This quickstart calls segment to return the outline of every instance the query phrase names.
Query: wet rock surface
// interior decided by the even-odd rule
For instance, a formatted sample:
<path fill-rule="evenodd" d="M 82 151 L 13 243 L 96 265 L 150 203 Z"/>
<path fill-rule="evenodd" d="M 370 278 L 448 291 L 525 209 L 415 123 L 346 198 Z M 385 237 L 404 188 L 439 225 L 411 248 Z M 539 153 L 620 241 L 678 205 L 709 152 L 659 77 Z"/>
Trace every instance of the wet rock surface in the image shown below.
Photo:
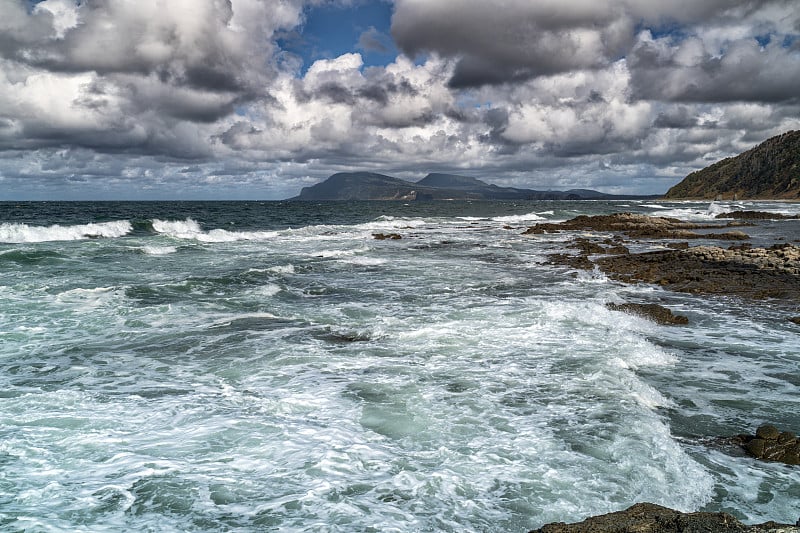
<path fill-rule="evenodd" d="M 573 524 L 559 523 L 548 524 L 530 533 L 679 533 L 702 532 L 771 532 L 800 533 L 799 525 L 778 524 L 773 522 L 750 526 L 746 525 L 727 513 L 711 513 L 705 512 L 685 513 L 650 503 L 639 503 L 623 511 L 591 517 L 582 522 Z"/>
<path fill-rule="evenodd" d="M 610 303 L 606 306 L 611 310 L 623 312 L 644 318 L 663 325 L 685 325 L 690 322 L 687 317 L 680 315 L 676 315 L 669 309 L 658 304 L 652 304 L 630 303 L 618 304 Z"/>
<path fill-rule="evenodd" d="M 747 240 L 748 235 L 740 231 L 733 231 L 701 234 L 690 230 L 699 229 L 724 228 L 728 226 L 694 224 L 671 218 L 622 213 L 612 215 L 580 216 L 562 223 L 541 223 L 529 228 L 524 234 L 531 235 L 568 231 L 600 231 L 617 233 L 613 238 L 596 238 L 578 237 L 568 246 L 577 250 L 577 254 L 553 254 L 549 256 L 549 263 L 576 269 L 590 270 L 596 267 L 614 280 L 630 283 L 653 283 L 674 291 L 703 294 L 724 294 L 758 299 L 767 298 L 800 299 L 800 247 L 789 243 L 777 244 L 768 248 L 754 248 L 748 243 L 737 244 L 726 248 L 718 246 L 691 246 L 683 239 L 734 240 Z M 653 239 L 681 239 L 682 242 L 666 243 L 667 250 L 631 254 L 622 235 L 632 240 Z M 591 261 L 590 256 L 598 256 Z"/>
<path fill-rule="evenodd" d="M 642 282 L 658 284 L 668 289 L 681 292 L 709 294 L 726 294 L 759 299 L 764 298 L 800 299 L 800 248 L 789 243 L 768 248 L 728 249 L 712 246 L 701 246 L 678 250 L 669 250 L 600 258 L 596 262 L 599 268 L 613 279 L 625 282 Z"/>
<path fill-rule="evenodd" d="M 795 216 L 785 215 L 778 213 L 774 213 L 758 211 L 745 210 L 743 211 L 738 211 L 723 213 L 718 215 L 714 218 L 721 219 L 754 220 L 783 220 L 800 219 L 800 216 Z"/>
<path fill-rule="evenodd" d="M 374 233 L 373 238 L 377 240 L 398 240 L 403 239 L 401 235 L 397 233 L 390 233 L 386 234 L 382 233 Z"/>
<path fill-rule="evenodd" d="M 529 228 L 524 234 L 540 234 L 567 231 L 595 231 L 620 232 L 631 238 L 666 239 L 698 239 L 702 238 L 736 240 L 749 238 L 743 232 L 717 233 L 708 233 L 702 234 L 690 230 L 703 229 L 719 229 L 739 225 L 735 223 L 730 223 L 726 225 L 712 224 L 697 224 L 666 217 L 658 217 L 629 213 L 616 213 L 618 214 L 592 216 L 582 215 L 561 223 L 539 223 Z"/>
<path fill-rule="evenodd" d="M 800 465 L 800 440 L 793 432 L 780 430 L 773 425 L 764 425 L 759 427 L 754 435 L 740 435 L 722 439 L 723 444 L 735 445 L 739 447 L 752 457 L 765 461 L 778 462 L 793 466 Z"/>

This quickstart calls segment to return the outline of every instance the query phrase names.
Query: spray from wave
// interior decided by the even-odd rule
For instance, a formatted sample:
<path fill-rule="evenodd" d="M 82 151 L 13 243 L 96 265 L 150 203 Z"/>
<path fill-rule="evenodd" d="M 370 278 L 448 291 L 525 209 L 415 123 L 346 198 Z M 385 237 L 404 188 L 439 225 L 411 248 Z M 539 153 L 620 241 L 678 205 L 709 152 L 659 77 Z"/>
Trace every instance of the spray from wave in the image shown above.
<path fill-rule="evenodd" d="M 70 241 L 97 238 L 117 238 L 126 235 L 132 231 L 132 226 L 130 222 L 125 220 L 69 226 L 56 225 L 46 226 L 33 226 L 25 224 L 15 223 L 0 224 L 0 242 L 7 243 L 30 243 L 56 241 Z"/>

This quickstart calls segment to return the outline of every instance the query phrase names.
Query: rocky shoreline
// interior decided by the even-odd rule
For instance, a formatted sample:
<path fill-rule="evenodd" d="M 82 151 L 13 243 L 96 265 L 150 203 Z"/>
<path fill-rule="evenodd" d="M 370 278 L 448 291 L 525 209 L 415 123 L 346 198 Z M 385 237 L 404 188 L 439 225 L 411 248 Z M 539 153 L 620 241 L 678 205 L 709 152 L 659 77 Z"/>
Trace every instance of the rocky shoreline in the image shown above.
<path fill-rule="evenodd" d="M 800 246 L 786 242 L 756 248 L 745 242 L 724 246 L 720 244 L 689 245 L 690 240 L 721 241 L 748 241 L 747 233 L 729 228 L 748 226 L 755 221 L 797 219 L 789 216 L 751 211 L 720 214 L 717 218 L 731 220 L 723 224 L 695 224 L 672 218 L 654 217 L 629 213 L 595 216 L 582 216 L 560 223 L 540 223 L 528 228 L 523 234 L 534 236 L 557 232 L 577 233 L 567 246 L 575 252 L 551 254 L 548 263 L 578 270 L 599 270 L 611 279 L 625 283 L 649 283 L 672 291 L 760 300 L 769 299 L 788 311 L 787 320 L 800 326 Z M 546 525 L 535 531 L 543 533 L 582 533 L 619 532 L 658 533 L 710 531 L 715 532 L 771 532 L 800 533 L 800 518 L 795 525 L 769 523 L 747 526 L 726 513 L 685 513 L 648 503 L 639 503 L 623 511 L 597 516 L 575 524 L 556 523 Z M 778 430 L 772 426 L 760 426 L 754 435 L 738 435 L 731 437 L 712 437 L 708 444 L 759 460 L 781 462 L 793 468 L 800 464 L 800 440 L 791 432 Z M 686 326 L 689 320 L 656 303 L 608 303 L 610 309 L 643 317 L 663 325 Z M 660 249 L 631 254 L 633 246 L 652 246 L 655 240 Z"/>
<path fill-rule="evenodd" d="M 753 248 L 747 243 L 725 246 L 715 245 L 689 246 L 688 240 L 702 239 L 708 241 L 745 241 L 749 239 L 747 234 L 739 230 L 729 231 L 731 227 L 742 226 L 745 222 L 729 222 L 725 224 L 695 224 L 670 218 L 621 213 L 612 215 L 580 216 L 562 223 L 541 223 L 529 228 L 524 234 L 537 235 L 558 232 L 582 232 L 567 246 L 578 251 L 573 254 L 552 254 L 549 258 L 551 264 L 560 264 L 571 268 L 589 270 L 597 268 L 614 280 L 629 283 L 652 283 L 677 292 L 726 295 L 757 299 L 774 298 L 789 302 L 800 300 L 800 246 L 789 242 L 777 243 L 767 248 Z M 661 240 L 665 249 L 640 253 L 630 253 L 630 244 L 644 241 Z M 781 215 L 743 212 L 745 220 L 784 219 Z M 585 236 L 585 232 L 605 232 L 612 236 Z M 721 215 L 727 218 L 739 218 L 735 213 Z M 695 230 L 708 230 L 701 233 Z"/>
<path fill-rule="evenodd" d="M 575 524 L 555 523 L 548 524 L 529 533 L 675 533 L 714 532 L 735 533 L 746 532 L 759 533 L 800 533 L 800 520 L 794 525 L 771 522 L 755 525 L 746 525 L 727 513 L 710 513 L 706 512 L 686 513 L 649 503 L 639 503 L 623 511 L 596 516 Z"/>

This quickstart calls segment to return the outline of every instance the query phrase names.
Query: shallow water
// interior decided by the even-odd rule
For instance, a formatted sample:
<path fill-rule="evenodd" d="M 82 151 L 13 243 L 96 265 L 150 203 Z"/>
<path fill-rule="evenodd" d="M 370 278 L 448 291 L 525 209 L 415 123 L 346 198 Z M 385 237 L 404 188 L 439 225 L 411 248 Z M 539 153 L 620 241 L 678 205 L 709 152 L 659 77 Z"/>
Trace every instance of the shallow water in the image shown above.
<path fill-rule="evenodd" d="M 704 298 L 612 282 L 599 273 L 573 273 L 546 264 L 546 254 L 563 249 L 565 235 L 523 236 L 521 231 L 537 221 L 624 210 L 707 221 L 731 204 L 627 202 L 529 202 L 311 204 L 307 203 L 0 203 L 0 527 L 12 530 L 152 531 L 285 530 L 322 531 L 525 531 L 553 521 L 574 521 L 646 500 L 683 510 L 725 510 L 746 521 L 797 521 L 800 477 L 794 468 L 727 455 L 704 444 L 704 437 L 753 431 L 761 422 L 799 429 L 797 368 L 800 358 L 798 328 L 785 320 L 786 309 L 725 298 Z M 660 302 L 691 319 L 691 327 L 666 327 L 605 309 L 611 301 Z M 772 222 L 743 230 L 766 242 L 795 222 Z M 746 208 L 798 213 L 798 204 L 746 204 Z M 402 240 L 375 240 L 372 234 L 401 233 Z"/>

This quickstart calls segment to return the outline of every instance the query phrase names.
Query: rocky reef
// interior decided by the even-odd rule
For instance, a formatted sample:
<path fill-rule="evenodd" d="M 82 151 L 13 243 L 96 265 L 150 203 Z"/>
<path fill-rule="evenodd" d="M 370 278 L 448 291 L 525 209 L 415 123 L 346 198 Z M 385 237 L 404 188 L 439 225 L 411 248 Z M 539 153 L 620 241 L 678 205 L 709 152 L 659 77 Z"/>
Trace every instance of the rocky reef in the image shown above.
<path fill-rule="evenodd" d="M 772 522 L 756 525 L 746 525 L 727 513 L 711 513 L 707 512 L 685 513 L 650 503 L 639 503 L 623 511 L 591 517 L 579 523 L 570 524 L 562 523 L 550 523 L 530 533 L 685 533 L 704 532 L 737 533 L 743 532 L 800 533 L 800 519 L 796 525 L 780 524 Z"/>
<path fill-rule="evenodd" d="M 567 245 L 572 252 L 549 255 L 549 263 L 573 269 L 598 269 L 612 279 L 627 283 L 652 283 L 669 290 L 691 293 L 732 296 L 751 299 L 778 298 L 781 306 L 796 312 L 800 294 L 800 246 L 784 242 L 766 247 L 753 247 L 747 242 L 726 247 L 715 245 L 690 246 L 688 240 L 748 240 L 748 235 L 738 231 L 726 231 L 732 225 L 747 225 L 760 220 L 782 220 L 795 217 L 750 211 L 724 213 L 719 218 L 738 220 L 727 224 L 695 224 L 674 219 L 625 213 L 597 216 L 582 216 L 560 223 L 541 223 L 529 228 L 524 234 L 534 236 L 557 232 L 582 232 Z M 648 503 L 639 503 L 623 511 L 592 517 L 576 524 L 556 523 L 548 524 L 535 531 L 539 533 L 614 533 L 743 532 L 800 533 L 800 520 L 794 525 L 770 522 L 747 526 L 729 514 L 704 512 L 686 513 Z M 791 468 L 800 463 L 800 439 L 793 433 L 764 424 L 752 435 L 738 435 L 731 437 L 710 437 L 704 440 L 707 445 L 743 458 L 784 463 Z M 666 325 L 686 325 L 689 320 L 656 303 L 607 303 L 608 309 L 632 314 Z M 659 250 L 630 253 L 634 246 Z M 786 319 L 800 325 L 800 316 L 789 315 Z"/>
<path fill-rule="evenodd" d="M 624 237 L 635 240 L 685 240 L 701 238 L 707 240 L 748 240 L 748 235 L 740 231 L 719 231 L 732 225 L 688 223 L 677 219 L 625 213 L 595 216 L 580 216 L 562 223 L 538 223 L 524 232 L 528 235 L 576 231 L 608 232 L 615 233 L 614 237 L 576 237 L 568 247 L 578 250 L 577 254 L 554 254 L 549 257 L 551 263 L 578 269 L 592 269 L 597 267 L 612 279 L 629 283 L 652 283 L 674 291 L 703 294 L 721 294 L 760 299 L 765 298 L 800 299 L 800 247 L 789 243 L 777 244 L 768 248 L 752 248 L 747 244 L 725 247 L 704 245 L 691 247 L 685 242 L 667 243 L 668 249 L 632 254 L 625 244 Z M 699 234 L 696 229 L 716 230 Z"/>
<path fill-rule="evenodd" d="M 769 298 L 800 299 L 800 248 L 791 244 L 779 244 L 769 248 L 727 249 L 715 246 L 701 246 L 678 250 L 666 250 L 636 254 L 602 257 L 594 263 L 612 279 L 632 283 L 638 282 L 653 283 L 674 291 L 693 293 L 729 295 L 758 299 Z"/>
<path fill-rule="evenodd" d="M 735 223 L 730 223 L 724 226 L 717 224 L 697 224 L 666 217 L 658 217 L 629 213 L 619 213 L 617 214 L 590 216 L 582 215 L 561 223 L 539 223 L 526 230 L 525 234 L 540 234 L 564 231 L 596 231 L 619 232 L 630 238 L 639 239 L 694 239 L 707 238 L 727 240 L 747 240 L 747 235 L 741 232 L 713 233 L 698 233 L 690 230 L 703 229 L 720 229 L 741 224 Z"/>

